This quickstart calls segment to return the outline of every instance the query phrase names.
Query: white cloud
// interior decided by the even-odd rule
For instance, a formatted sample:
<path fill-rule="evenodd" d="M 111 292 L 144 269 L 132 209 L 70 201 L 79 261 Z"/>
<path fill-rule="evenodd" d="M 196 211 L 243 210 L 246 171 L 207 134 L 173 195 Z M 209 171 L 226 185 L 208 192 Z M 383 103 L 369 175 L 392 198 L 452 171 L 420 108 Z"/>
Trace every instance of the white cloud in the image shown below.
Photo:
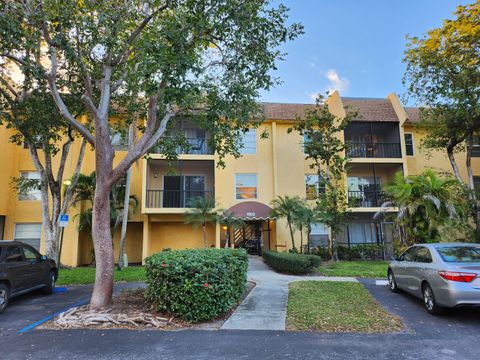
<path fill-rule="evenodd" d="M 337 71 L 333 69 L 329 69 L 325 74 L 325 77 L 328 79 L 329 83 L 325 90 L 330 93 L 336 90 L 340 92 L 344 92 L 348 90 L 350 83 L 348 79 L 340 76 L 337 72 Z"/>

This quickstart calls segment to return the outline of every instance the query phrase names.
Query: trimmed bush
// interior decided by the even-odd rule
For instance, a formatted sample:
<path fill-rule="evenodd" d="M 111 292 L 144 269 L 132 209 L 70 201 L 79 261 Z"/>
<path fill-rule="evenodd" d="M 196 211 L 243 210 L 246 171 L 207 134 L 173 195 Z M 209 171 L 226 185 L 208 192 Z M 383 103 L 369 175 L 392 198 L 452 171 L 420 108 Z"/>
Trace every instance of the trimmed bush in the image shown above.
<path fill-rule="evenodd" d="M 338 255 L 339 260 L 344 260 L 348 261 L 357 260 L 374 260 L 381 259 L 383 254 L 383 246 L 374 244 L 358 244 L 350 247 L 341 245 L 339 245 L 337 249 Z M 324 260 L 330 260 L 331 258 L 329 251 L 326 247 L 318 247 L 311 250 L 312 253 L 319 256 Z"/>
<path fill-rule="evenodd" d="M 211 320 L 228 311 L 238 303 L 246 286 L 247 278 L 248 257 L 244 250 L 221 249 L 189 249 L 187 250 L 164 251 L 148 257 L 145 261 L 147 283 L 146 298 L 154 303 L 158 311 L 164 311 L 190 322 L 195 322 Z"/>
<path fill-rule="evenodd" d="M 312 272 L 314 268 L 318 267 L 320 264 L 321 258 L 315 255 L 309 255 L 283 252 L 283 253 L 272 251 L 264 251 L 263 256 L 264 259 L 267 264 L 272 267 L 275 271 L 283 273 L 300 274 L 306 274 Z"/>

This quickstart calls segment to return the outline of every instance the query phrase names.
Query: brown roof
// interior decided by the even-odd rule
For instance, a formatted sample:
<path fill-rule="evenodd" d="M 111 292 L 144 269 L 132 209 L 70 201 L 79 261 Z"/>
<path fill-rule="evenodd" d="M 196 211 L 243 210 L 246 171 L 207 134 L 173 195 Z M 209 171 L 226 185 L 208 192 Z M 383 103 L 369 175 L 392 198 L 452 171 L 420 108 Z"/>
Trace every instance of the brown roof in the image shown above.
<path fill-rule="evenodd" d="M 405 111 L 406 111 L 408 117 L 408 121 L 412 122 L 419 122 L 420 118 L 420 108 L 416 107 L 405 107 Z"/>
<path fill-rule="evenodd" d="M 277 120 L 294 120 L 298 117 L 303 117 L 305 110 L 314 108 L 316 106 L 313 104 L 304 104 L 282 103 L 272 103 L 264 102 L 262 104 L 263 114 L 266 119 Z"/>
<path fill-rule="evenodd" d="M 342 97 L 342 102 L 348 111 L 356 111 L 357 115 L 354 121 L 390 122 L 398 122 L 399 120 L 389 99 L 354 98 Z"/>

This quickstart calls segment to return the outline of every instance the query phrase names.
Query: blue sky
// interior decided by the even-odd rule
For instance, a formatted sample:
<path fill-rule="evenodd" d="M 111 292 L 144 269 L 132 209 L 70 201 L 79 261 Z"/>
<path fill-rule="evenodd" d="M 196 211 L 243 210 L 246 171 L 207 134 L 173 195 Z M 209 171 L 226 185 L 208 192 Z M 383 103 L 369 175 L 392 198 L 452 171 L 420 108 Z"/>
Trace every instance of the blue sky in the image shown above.
<path fill-rule="evenodd" d="M 284 83 L 261 95 L 262 101 L 280 102 L 311 103 L 315 93 L 323 93 L 327 90 L 338 89 L 343 96 L 366 97 L 386 97 L 391 91 L 401 95 L 406 92 L 401 81 L 405 67 L 402 60 L 406 42 L 405 35 L 420 36 L 430 29 L 441 26 L 443 18 L 451 18 L 457 5 L 468 4 L 474 1 L 443 0 L 282 0 L 275 2 L 284 4 L 290 8 L 290 22 L 301 22 L 305 28 L 305 34 L 282 48 L 288 53 L 286 60 L 279 64 L 279 69 L 275 73 Z"/>

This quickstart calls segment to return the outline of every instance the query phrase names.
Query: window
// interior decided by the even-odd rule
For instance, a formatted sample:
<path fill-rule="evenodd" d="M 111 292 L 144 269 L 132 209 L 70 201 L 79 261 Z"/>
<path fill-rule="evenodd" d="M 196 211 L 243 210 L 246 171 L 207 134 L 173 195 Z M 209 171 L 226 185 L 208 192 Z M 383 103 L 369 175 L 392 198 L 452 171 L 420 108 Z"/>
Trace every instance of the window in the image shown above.
<path fill-rule="evenodd" d="M 23 260 L 23 255 L 21 250 L 20 247 L 16 246 L 12 246 L 14 247 L 8 247 L 6 251 L 6 262 L 22 262 Z"/>
<path fill-rule="evenodd" d="M 353 222 L 348 225 L 348 240 L 350 245 L 363 244 L 378 244 L 379 242 L 377 228 L 377 224 L 368 222 Z"/>
<path fill-rule="evenodd" d="M 328 227 L 321 223 L 312 223 L 311 226 L 311 231 L 309 239 L 309 242 L 310 248 L 321 247 L 323 247 L 328 246 L 329 240 L 329 231 Z"/>
<path fill-rule="evenodd" d="M 257 199 L 257 174 L 236 174 L 235 181 L 236 199 Z"/>
<path fill-rule="evenodd" d="M 480 138 L 477 134 L 473 139 L 473 144 L 471 150 L 471 157 L 480 157 Z"/>
<path fill-rule="evenodd" d="M 248 131 L 243 134 L 243 137 L 241 143 L 240 154 L 244 155 L 247 154 L 256 154 L 256 129 L 249 129 Z"/>
<path fill-rule="evenodd" d="M 309 200 L 316 200 L 319 194 L 323 194 L 325 191 L 325 186 L 324 184 L 319 182 L 319 176 L 317 175 L 306 174 L 305 177 L 306 195 L 306 199 Z"/>
<path fill-rule="evenodd" d="M 426 263 L 430 263 L 432 262 L 432 258 L 429 249 L 425 247 L 418 247 L 418 248 L 415 261 L 417 262 Z"/>
<path fill-rule="evenodd" d="M 404 135 L 405 141 L 405 145 L 406 155 L 409 156 L 413 156 L 414 154 L 414 147 L 413 134 L 411 133 L 405 133 Z"/>
<path fill-rule="evenodd" d="M 28 223 L 30 224 L 23 223 L 15 224 L 14 240 L 22 242 L 27 244 L 31 246 L 37 250 L 39 250 L 40 245 L 41 231 L 41 224 L 37 223 Z"/>
<path fill-rule="evenodd" d="M 23 201 L 26 200 L 38 201 L 41 200 L 41 193 L 40 189 L 31 189 L 26 192 L 27 193 L 22 193 L 18 195 L 18 199 Z M 25 172 L 21 172 L 20 176 L 25 179 L 37 181 L 39 185 L 40 181 L 40 177 L 39 173 L 31 171 L 23 171 Z"/>
<path fill-rule="evenodd" d="M 448 247 L 437 247 L 436 249 L 442 258 L 446 262 L 480 262 L 480 246 L 456 246 Z"/>
<path fill-rule="evenodd" d="M 191 175 L 189 176 L 164 176 L 163 183 L 163 207 L 174 208 L 178 207 L 179 208 L 188 207 L 191 200 L 198 197 L 205 197 L 207 193 L 205 190 L 205 176 L 201 175 Z"/>
<path fill-rule="evenodd" d="M 415 261 L 417 250 L 417 248 L 416 247 L 412 247 L 408 249 L 400 256 L 399 260 L 402 261 L 408 261 L 412 262 Z"/>
<path fill-rule="evenodd" d="M 25 247 L 23 247 L 23 251 L 24 257 L 26 261 L 38 261 L 40 256 L 40 255 L 33 250 L 29 248 Z"/>

